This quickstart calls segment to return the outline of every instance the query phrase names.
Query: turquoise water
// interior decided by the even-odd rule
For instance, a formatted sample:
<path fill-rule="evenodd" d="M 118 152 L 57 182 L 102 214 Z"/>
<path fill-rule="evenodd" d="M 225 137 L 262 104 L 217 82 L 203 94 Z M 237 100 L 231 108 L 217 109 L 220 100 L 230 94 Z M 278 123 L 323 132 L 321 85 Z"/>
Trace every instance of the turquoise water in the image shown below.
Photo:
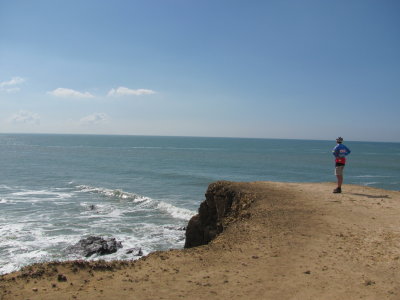
<path fill-rule="evenodd" d="M 172 137 L 68 135 L 24 135 L 2 134 L 0 140 L 0 274 L 11 271 L 35 262 L 81 258 L 68 253 L 64 250 L 81 238 L 92 234 L 115 237 L 122 242 L 124 248 L 104 259 L 134 259 L 123 250 L 140 247 L 145 254 L 157 250 L 182 247 L 184 243 L 184 232 L 182 228 L 196 211 L 209 183 L 218 180 L 249 181 L 316 182 L 334 181 L 332 148 L 336 145 L 334 141 L 315 141 L 293 140 Z M 395 190 L 400 190 L 400 143 L 348 142 L 344 144 L 352 150 L 345 172 L 345 182 Z"/>

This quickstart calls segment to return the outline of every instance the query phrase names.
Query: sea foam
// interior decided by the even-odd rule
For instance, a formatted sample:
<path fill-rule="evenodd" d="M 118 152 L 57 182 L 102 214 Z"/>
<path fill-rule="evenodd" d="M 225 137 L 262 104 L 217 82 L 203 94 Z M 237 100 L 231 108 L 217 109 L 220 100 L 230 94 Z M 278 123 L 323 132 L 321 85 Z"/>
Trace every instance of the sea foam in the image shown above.
<path fill-rule="evenodd" d="M 184 220 L 188 220 L 197 213 L 186 209 L 177 207 L 165 202 L 159 202 L 157 206 L 157 208 L 170 214 L 172 217 Z"/>

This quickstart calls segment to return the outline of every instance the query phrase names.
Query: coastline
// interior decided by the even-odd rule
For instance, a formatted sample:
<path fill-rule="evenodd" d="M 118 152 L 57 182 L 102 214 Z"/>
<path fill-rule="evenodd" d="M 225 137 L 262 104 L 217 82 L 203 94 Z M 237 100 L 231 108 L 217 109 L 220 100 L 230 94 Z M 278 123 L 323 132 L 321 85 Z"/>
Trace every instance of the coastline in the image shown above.
<path fill-rule="evenodd" d="M 343 194 L 332 194 L 334 183 L 304 183 L 250 182 L 246 183 L 220 182 L 224 192 L 240 193 L 239 201 L 246 199 L 246 205 L 226 216 L 223 231 L 207 245 L 184 249 L 155 252 L 136 261 L 94 262 L 73 262 L 36 264 L 0 277 L 0 299 L 195 299 L 360 299 L 398 299 L 400 295 L 400 212 L 400 192 L 353 185 L 344 185 Z"/>

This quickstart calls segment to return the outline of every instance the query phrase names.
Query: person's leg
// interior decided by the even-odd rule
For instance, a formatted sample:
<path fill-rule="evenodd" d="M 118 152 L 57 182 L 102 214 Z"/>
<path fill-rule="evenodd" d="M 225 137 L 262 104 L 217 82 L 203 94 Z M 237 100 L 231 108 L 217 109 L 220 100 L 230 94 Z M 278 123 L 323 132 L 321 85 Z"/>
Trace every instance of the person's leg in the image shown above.
<path fill-rule="evenodd" d="M 342 166 L 336 166 L 335 170 L 335 174 L 337 178 L 337 188 L 332 192 L 335 193 L 341 193 L 341 188 L 343 181 L 343 170 L 344 166 L 340 165 Z"/>
<path fill-rule="evenodd" d="M 343 175 L 337 175 L 337 187 L 340 188 L 341 188 L 343 181 Z"/>

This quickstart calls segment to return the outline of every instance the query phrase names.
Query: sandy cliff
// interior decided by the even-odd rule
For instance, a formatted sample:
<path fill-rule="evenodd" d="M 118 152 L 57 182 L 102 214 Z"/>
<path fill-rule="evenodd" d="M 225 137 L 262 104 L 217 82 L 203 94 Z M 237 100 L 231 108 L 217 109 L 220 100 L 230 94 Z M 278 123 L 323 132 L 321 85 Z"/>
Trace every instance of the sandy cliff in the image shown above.
<path fill-rule="evenodd" d="M 188 226 L 189 246 L 209 241 L 216 236 L 209 244 L 192 248 L 153 253 L 137 261 L 132 262 L 96 263 L 76 262 L 40 264 L 0 277 L 0 299 L 197 299 L 400 299 L 400 192 L 345 185 L 343 194 L 332 194 L 333 183 L 316 183 L 310 184 L 261 182 L 243 183 L 219 182 L 210 186 L 206 198 L 199 210 L 200 214 Z"/>

